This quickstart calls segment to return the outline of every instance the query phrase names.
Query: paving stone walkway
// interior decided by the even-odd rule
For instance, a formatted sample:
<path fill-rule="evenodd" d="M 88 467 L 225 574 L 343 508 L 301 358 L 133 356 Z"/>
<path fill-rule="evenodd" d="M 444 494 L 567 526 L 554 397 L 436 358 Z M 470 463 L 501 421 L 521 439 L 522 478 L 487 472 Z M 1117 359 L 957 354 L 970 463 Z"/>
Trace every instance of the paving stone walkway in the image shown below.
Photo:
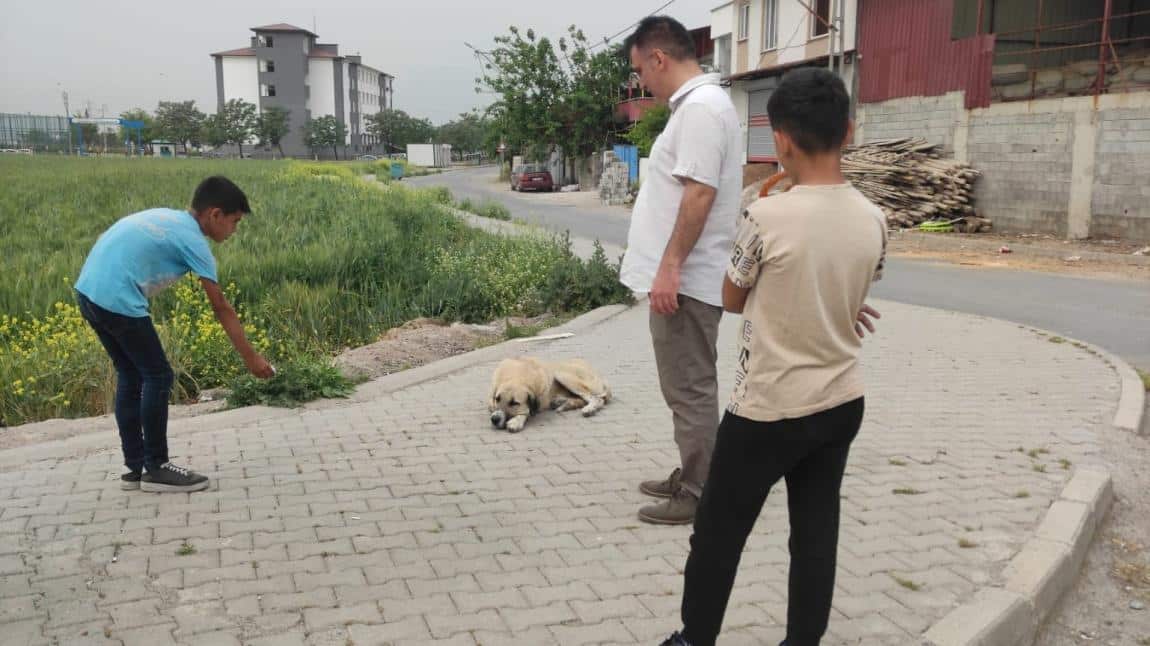
<path fill-rule="evenodd" d="M 0 455 L 0 645 L 52 644 L 455 645 L 654 644 L 676 627 L 689 528 L 643 526 L 634 514 L 648 500 L 636 490 L 639 480 L 664 475 L 677 463 L 669 416 L 659 395 L 644 306 L 637 306 L 564 340 L 516 345 L 516 350 L 552 358 L 580 356 L 591 361 L 609 380 L 618 398 L 594 418 L 547 413 L 517 436 L 491 430 L 484 407 L 492 361 L 362 401 L 295 411 L 245 410 L 173 422 L 171 445 L 173 458 L 214 477 L 212 490 L 191 495 L 120 492 L 118 439 L 109 428 L 100 449 L 89 436 L 49 451 L 32 447 Z M 1006 562 L 1025 542 L 1075 467 L 1095 462 L 1119 395 L 1119 380 L 1103 359 L 1010 323 L 878 301 L 884 316 L 878 336 L 866 341 L 867 415 L 845 478 L 838 584 L 827 644 L 906 644 L 982 586 L 997 581 Z M 785 615 L 786 539 L 785 497 L 781 487 L 772 494 L 746 550 L 720 644 L 727 646 L 778 643 Z M 729 392 L 736 318 L 725 317 L 720 342 L 721 393 Z"/>

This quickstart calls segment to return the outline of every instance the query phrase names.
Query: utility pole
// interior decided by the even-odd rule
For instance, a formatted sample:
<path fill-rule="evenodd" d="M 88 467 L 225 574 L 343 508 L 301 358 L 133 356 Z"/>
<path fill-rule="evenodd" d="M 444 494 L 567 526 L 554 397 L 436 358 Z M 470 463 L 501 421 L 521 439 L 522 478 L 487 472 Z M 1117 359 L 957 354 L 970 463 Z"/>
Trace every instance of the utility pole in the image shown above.
<path fill-rule="evenodd" d="M 840 78 L 845 72 L 846 55 L 845 42 L 845 24 L 846 4 L 847 0 L 839 0 L 840 6 L 838 14 L 838 29 L 839 45 L 840 67 Z M 856 13 L 857 15 L 857 2 L 856 4 Z M 856 15 L 856 24 L 858 19 Z"/>
<path fill-rule="evenodd" d="M 62 90 L 62 97 L 65 109 L 65 121 L 68 131 L 68 155 L 71 155 L 73 150 L 72 132 L 71 115 L 69 110 L 68 97 L 68 92 Z"/>
<path fill-rule="evenodd" d="M 828 48 L 828 70 L 835 71 L 834 63 L 835 55 L 835 41 L 839 40 L 840 48 L 846 45 L 842 34 L 842 27 L 844 23 L 842 16 L 845 12 L 845 1 L 838 10 L 839 16 L 835 16 L 838 0 L 829 0 L 828 5 L 828 19 L 823 18 L 808 0 L 795 0 L 813 19 L 823 24 L 827 28 Z M 841 77 L 843 72 L 842 64 L 837 74 Z M 838 55 L 844 55 L 841 50 Z"/>
<path fill-rule="evenodd" d="M 102 137 L 102 154 L 107 154 L 107 126 L 101 123 Z M 101 109 L 101 118 L 105 118 L 107 110 L 107 104 L 102 104 Z"/>

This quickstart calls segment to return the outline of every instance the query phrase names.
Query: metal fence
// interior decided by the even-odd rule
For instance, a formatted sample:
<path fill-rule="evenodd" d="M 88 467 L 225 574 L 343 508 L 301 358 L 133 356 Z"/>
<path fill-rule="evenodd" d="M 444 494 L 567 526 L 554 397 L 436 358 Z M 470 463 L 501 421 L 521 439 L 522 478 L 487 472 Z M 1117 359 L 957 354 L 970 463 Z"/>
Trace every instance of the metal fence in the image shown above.
<path fill-rule="evenodd" d="M 58 116 L 0 113 L 0 148 L 26 148 L 38 151 L 67 151 L 69 144 L 69 125 L 66 118 Z"/>
<path fill-rule="evenodd" d="M 1115 11 L 1115 0 L 1101 0 L 1096 8 L 1100 16 L 1044 25 L 1044 0 L 1035 0 L 1034 24 L 1024 29 L 997 32 L 994 57 L 995 69 L 992 92 L 993 99 L 1000 101 L 1025 100 L 1053 96 L 1098 95 L 1106 93 L 1125 92 L 1150 88 L 1150 10 Z"/>

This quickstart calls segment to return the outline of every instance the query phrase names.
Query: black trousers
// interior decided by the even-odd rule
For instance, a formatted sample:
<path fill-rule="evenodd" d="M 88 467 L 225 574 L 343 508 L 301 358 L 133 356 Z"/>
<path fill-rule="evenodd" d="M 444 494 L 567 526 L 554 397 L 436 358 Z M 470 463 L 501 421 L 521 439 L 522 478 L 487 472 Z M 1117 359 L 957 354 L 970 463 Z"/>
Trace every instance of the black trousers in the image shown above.
<path fill-rule="evenodd" d="M 782 478 L 786 479 L 790 523 L 787 646 L 817 645 L 826 630 L 833 597 L 840 512 L 840 489 L 851 443 L 860 429 L 865 401 L 861 398 L 807 417 L 762 423 L 726 413 L 719 427 L 711 467 L 696 516 L 685 573 L 684 594 L 681 611 L 685 638 L 694 646 L 713 646 L 719 633 L 745 543 L 772 486 Z"/>

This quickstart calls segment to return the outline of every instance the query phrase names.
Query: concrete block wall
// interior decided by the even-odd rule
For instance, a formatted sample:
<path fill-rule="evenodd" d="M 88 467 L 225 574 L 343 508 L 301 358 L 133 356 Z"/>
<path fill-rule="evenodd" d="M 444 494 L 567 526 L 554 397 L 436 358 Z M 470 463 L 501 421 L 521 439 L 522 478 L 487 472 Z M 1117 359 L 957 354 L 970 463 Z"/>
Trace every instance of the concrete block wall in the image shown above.
<path fill-rule="evenodd" d="M 1069 231 L 1068 213 L 1073 159 L 1073 114 L 1037 114 L 1003 115 L 988 113 L 970 117 L 967 138 L 967 162 L 984 173 L 976 185 L 976 204 L 980 214 L 991 219 L 997 231 L 1031 231 L 1066 236 Z"/>
<path fill-rule="evenodd" d="M 1150 241 L 1150 142 L 1150 109 L 1115 109 L 1100 114 L 1095 145 L 1096 165 L 1092 188 L 1092 219 L 1090 225 L 1090 235 L 1096 237 L 1109 236 Z"/>
<path fill-rule="evenodd" d="M 955 92 L 941 96 L 929 97 L 907 97 L 874 104 L 861 104 L 856 113 L 856 142 L 863 143 L 880 140 L 910 137 L 923 137 L 933 143 L 941 144 L 948 153 L 954 153 L 956 129 L 964 114 L 963 93 Z"/>
<path fill-rule="evenodd" d="M 984 173 L 976 188 L 976 206 L 1000 231 L 1044 233 L 1074 238 L 1095 237 L 1118 237 L 1138 241 L 1150 241 L 1150 164 L 1150 92 L 1119 93 L 1098 97 L 1074 97 L 997 103 L 985 108 L 965 110 L 961 91 L 937 97 L 912 97 L 858 106 L 855 141 L 862 143 L 889 138 L 919 136 L 940 145 L 956 159 L 970 163 Z"/>

